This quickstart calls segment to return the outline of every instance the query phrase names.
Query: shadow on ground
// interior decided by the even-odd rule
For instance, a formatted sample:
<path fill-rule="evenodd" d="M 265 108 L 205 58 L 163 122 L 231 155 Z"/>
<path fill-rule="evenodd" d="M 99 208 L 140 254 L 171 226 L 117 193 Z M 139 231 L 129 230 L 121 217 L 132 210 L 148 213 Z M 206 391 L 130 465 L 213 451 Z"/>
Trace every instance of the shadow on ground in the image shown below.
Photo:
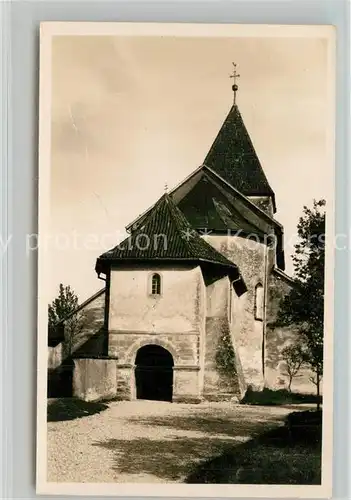
<path fill-rule="evenodd" d="M 105 404 L 96 402 L 85 402 L 78 399 L 70 398 L 62 398 L 48 401 L 47 414 L 47 422 L 54 422 L 77 419 L 98 413 L 107 409 L 109 407 Z"/>
<path fill-rule="evenodd" d="M 264 418 L 262 410 L 257 412 L 250 410 L 250 414 L 245 415 L 239 424 L 237 418 L 232 421 L 227 415 L 212 417 L 213 410 L 210 410 L 202 416 L 195 414 L 182 415 L 160 416 L 149 416 L 146 418 L 130 418 L 130 422 L 136 423 L 148 427 L 164 427 L 181 431 L 190 431 L 206 433 L 215 437 L 219 435 L 226 436 L 233 438 L 238 437 L 249 437 L 260 433 L 277 425 L 281 420 L 281 416 L 273 415 L 267 422 L 266 409 Z"/>
<path fill-rule="evenodd" d="M 234 445 L 226 440 L 211 439 L 204 441 L 204 438 L 179 437 L 170 435 L 168 439 L 163 439 L 141 438 L 130 440 L 113 439 L 103 442 L 94 443 L 94 446 L 98 446 L 115 451 L 114 457 L 115 461 L 113 469 L 121 474 L 153 475 L 165 481 L 179 481 L 183 482 L 185 477 L 190 474 L 199 461 L 209 455 L 217 455 L 227 449 L 229 450 Z"/>
<path fill-rule="evenodd" d="M 282 417 L 274 415 L 268 420 L 263 418 L 262 411 L 258 409 L 241 420 L 232 422 L 226 417 L 212 417 L 207 414 L 195 415 L 150 416 L 144 419 L 130 419 L 136 423 L 150 427 L 150 437 L 133 439 L 129 434 L 125 439 L 113 439 L 93 444 L 114 451 L 114 460 L 113 469 L 119 473 L 156 476 L 166 482 L 171 481 L 191 483 L 284 484 L 320 484 L 321 472 L 321 458 L 320 441 L 309 442 L 305 440 L 300 442 L 293 438 L 287 427 L 277 426 Z M 163 428 L 162 435 L 169 430 L 165 437 L 161 440 L 159 428 Z"/>
<path fill-rule="evenodd" d="M 220 455 L 201 464 L 186 478 L 185 483 L 246 484 L 279 484 L 314 485 L 321 484 L 321 439 L 314 436 L 311 440 L 306 439 L 306 432 L 303 440 L 296 440 L 292 438 L 291 434 L 286 427 L 281 427 L 262 434 L 246 443 L 225 451 Z"/>

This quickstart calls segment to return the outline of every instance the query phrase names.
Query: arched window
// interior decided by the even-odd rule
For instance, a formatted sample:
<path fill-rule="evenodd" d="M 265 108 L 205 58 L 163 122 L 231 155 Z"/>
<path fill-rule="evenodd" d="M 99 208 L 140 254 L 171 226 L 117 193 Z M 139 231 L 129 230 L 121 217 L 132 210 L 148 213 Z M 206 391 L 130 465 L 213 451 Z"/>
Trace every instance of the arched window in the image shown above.
<path fill-rule="evenodd" d="M 160 274 L 156 273 L 152 275 L 151 280 L 151 294 L 154 295 L 160 295 L 161 293 L 161 278 Z"/>
<path fill-rule="evenodd" d="M 264 309 L 264 289 L 261 283 L 258 283 L 255 288 L 255 319 L 258 320 L 263 321 Z"/>

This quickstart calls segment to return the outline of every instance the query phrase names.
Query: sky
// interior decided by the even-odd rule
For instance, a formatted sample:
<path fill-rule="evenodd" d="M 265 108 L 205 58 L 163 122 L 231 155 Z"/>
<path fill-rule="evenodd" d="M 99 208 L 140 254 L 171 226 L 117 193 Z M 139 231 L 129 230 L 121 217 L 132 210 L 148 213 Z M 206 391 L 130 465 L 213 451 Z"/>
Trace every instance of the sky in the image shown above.
<path fill-rule="evenodd" d="M 291 257 L 296 236 L 296 226 L 304 205 L 311 205 L 312 201 L 326 196 L 328 179 L 327 136 L 328 131 L 327 86 L 327 44 L 325 39 L 311 38 L 201 38 L 179 37 L 84 36 L 53 36 L 52 55 L 50 220 L 50 298 L 56 297 L 59 283 L 70 284 L 81 302 L 103 287 L 94 270 L 96 259 L 101 253 L 116 245 L 125 235 L 125 226 L 163 195 L 166 183 L 170 189 L 201 165 L 232 104 L 232 61 L 236 62 L 239 74 L 237 102 L 245 124 L 269 182 L 276 194 L 277 212 L 275 216 L 285 229 L 286 273 L 293 272 Z"/>

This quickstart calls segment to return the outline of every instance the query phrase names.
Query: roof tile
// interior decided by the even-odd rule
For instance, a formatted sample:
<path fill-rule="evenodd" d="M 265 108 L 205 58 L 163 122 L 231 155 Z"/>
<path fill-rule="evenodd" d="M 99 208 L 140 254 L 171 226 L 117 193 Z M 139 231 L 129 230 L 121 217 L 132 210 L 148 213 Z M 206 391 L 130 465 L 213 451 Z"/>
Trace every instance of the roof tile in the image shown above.
<path fill-rule="evenodd" d="M 233 105 L 228 114 L 203 163 L 214 171 L 235 188 L 247 196 L 272 196 L 274 199 L 274 193 L 267 180 L 244 123 L 237 105 Z"/>
<path fill-rule="evenodd" d="M 164 194 L 153 207 L 145 220 L 143 225 L 133 232 L 129 237 L 114 248 L 101 255 L 97 261 L 97 270 L 107 262 L 143 260 L 201 261 L 231 268 L 239 276 L 239 272 L 237 266 L 200 237 L 198 233 L 191 226 L 183 214 L 176 206 L 168 194 Z"/>

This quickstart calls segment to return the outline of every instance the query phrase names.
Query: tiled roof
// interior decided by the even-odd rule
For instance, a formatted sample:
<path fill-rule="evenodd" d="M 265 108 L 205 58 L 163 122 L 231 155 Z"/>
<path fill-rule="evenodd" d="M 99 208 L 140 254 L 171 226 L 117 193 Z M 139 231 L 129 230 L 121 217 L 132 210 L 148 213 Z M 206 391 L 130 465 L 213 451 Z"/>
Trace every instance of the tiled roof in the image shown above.
<path fill-rule="evenodd" d="M 211 231 L 239 231 L 246 234 L 264 234 L 264 231 L 256 226 L 237 209 L 223 194 L 208 177 L 205 173 L 202 178 L 195 185 L 180 201 L 177 206 L 182 212 L 193 227 L 198 229 L 205 228 Z"/>
<path fill-rule="evenodd" d="M 200 237 L 198 233 L 193 229 L 183 214 L 176 206 L 168 194 L 164 194 L 150 211 L 141 227 L 134 231 L 128 238 L 111 250 L 103 254 L 98 258 L 96 268 L 97 272 L 104 268 L 104 264 L 110 262 L 117 263 L 121 261 L 148 261 L 152 260 L 179 261 L 187 261 L 192 262 L 197 261 L 224 266 L 232 271 L 239 277 L 239 272 L 237 266 Z"/>
<path fill-rule="evenodd" d="M 254 148 L 238 108 L 235 104 L 231 109 L 225 120 L 204 161 L 205 164 L 233 186 L 235 188 L 247 196 L 272 196 L 274 201 L 274 193 L 268 182 Z"/>

